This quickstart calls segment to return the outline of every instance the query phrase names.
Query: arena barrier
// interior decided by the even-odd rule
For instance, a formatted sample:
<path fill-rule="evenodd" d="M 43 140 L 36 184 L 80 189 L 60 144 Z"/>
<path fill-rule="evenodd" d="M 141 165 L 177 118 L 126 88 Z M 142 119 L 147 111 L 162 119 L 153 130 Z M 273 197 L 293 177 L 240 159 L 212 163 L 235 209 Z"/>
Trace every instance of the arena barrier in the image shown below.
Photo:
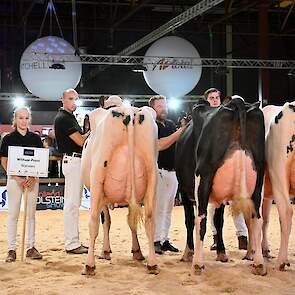
<path fill-rule="evenodd" d="M 56 179 L 53 182 L 51 178 L 49 183 L 47 179 L 42 179 L 42 184 L 40 180 L 39 190 L 39 194 L 37 200 L 37 210 L 45 210 L 50 209 L 52 210 L 63 209 L 64 201 L 64 179 Z M 5 179 L 1 179 L 0 184 L 0 210 L 7 210 L 7 190 L 5 185 L 6 181 Z M 80 210 L 89 210 L 90 206 L 90 193 L 85 187 L 83 190 L 82 200 Z M 23 203 L 21 206 L 21 210 L 23 210 Z M 48 183 L 44 182 L 47 180 Z M 60 182 L 56 180 L 62 181 Z"/>

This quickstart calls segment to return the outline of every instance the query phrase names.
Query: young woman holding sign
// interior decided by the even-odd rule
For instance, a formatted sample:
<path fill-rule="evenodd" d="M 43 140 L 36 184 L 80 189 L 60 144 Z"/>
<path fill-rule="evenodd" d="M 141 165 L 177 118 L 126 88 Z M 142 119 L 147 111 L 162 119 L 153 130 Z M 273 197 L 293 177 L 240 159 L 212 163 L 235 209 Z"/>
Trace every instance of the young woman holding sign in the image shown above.
<path fill-rule="evenodd" d="M 27 258 L 36 259 L 42 259 L 42 256 L 34 246 L 35 240 L 35 219 L 36 203 L 38 194 L 39 184 L 38 180 L 34 177 L 8 176 L 7 181 L 8 207 L 8 224 L 7 228 L 8 236 L 8 255 L 5 262 L 12 262 L 16 260 L 16 252 L 17 244 L 16 239 L 17 229 L 17 225 L 20 209 L 22 195 L 25 188 L 27 188 L 28 194 L 27 210 L 26 229 L 26 240 L 25 242 L 27 251 L 26 256 Z M 7 172 L 8 150 L 8 146 L 18 146 L 43 148 L 41 138 L 36 134 L 29 131 L 28 128 L 31 121 L 31 111 L 26 107 L 22 107 L 14 110 L 13 121 L 13 125 L 14 131 L 4 137 L 1 146 L 0 150 L 1 164 Z"/>

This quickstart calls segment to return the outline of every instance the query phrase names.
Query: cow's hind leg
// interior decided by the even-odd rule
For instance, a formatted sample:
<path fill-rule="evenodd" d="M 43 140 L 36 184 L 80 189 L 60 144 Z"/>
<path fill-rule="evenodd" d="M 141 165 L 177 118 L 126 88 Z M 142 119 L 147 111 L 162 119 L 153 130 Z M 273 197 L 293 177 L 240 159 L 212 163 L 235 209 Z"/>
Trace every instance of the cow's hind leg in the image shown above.
<path fill-rule="evenodd" d="M 186 193 L 183 192 L 181 193 L 185 216 L 185 223 L 187 232 L 187 236 L 186 247 L 183 255 L 181 259 L 181 261 L 188 262 L 192 262 L 194 251 L 193 233 L 195 220 L 194 207 L 193 203 L 188 197 Z"/>
<path fill-rule="evenodd" d="M 132 236 L 132 248 L 131 252 L 134 260 L 141 261 L 145 260 L 145 258 L 142 253 L 140 247 L 138 239 L 137 232 L 135 232 L 131 230 Z"/>
<path fill-rule="evenodd" d="M 155 251 L 154 244 L 154 217 L 152 211 L 152 210 L 147 209 L 145 205 L 145 212 L 146 210 L 145 217 L 145 226 L 148 240 L 149 248 L 149 253 L 147 261 L 147 268 L 149 273 L 154 274 L 158 274 L 159 272 L 159 268 L 156 261 Z"/>
<path fill-rule="evenodd" d="M 266 275 L 267 271 L 262 252 L 262 223 L 261 212 L 262 202 L 260 184 L 262 189 L 263 175 L 263 171 L 265 170 L 258 168 L 261 167 L 257 165 L 257 181 L 256 186 L 254 192 L 252 196 L 252 200 L 254 205 L 254 212 L 251 213 L 251 217 L 249 213 L 247 218 L 251 218 L 250 232 L 249 236 L 251 236 L 251 243 L 248 244 L 254 244 L 255 253 L 254 254 L 254 267 L 252 272 L 257 275 Z M 248 215 L 245 212 L 244 215 Z M 252 241 L 253 237 L 253 243 Z"/>
<path fill-rule="evenodd" d="M 262 212 L 263 219 L 262 232 L 262 252 L 264 257 L 269 259 L 274 258 L 270 253 L 270 250 L 267 235 L 268 228 L 270 215 L 270 211 L 272 206 L 272 201 L 274 201 L 270 198 L 265 198 L 263 199 Z"/>
<path fill-rule="evenodd" d="M 212 179 L 212 174 L 204 177 L 196 176 L 195 179 L 195 196 L 197 212 L 197 215 L 195 219 L 195 231 L 196 235 L 195 240 L 196 238 L 195 248 L 192 266 L 192 274 L 200 275 L 204 269 L 203 250 L 203 244 L 206 231 L 206 219 L 207 209 L 210 191 Z"/>
<path fill-rule="evenodd" d="M 150 173 L 153 174 L 147 178 L 151 181 L 148 184 L 147 190 L 145 196 L 144 202 L 145 218 L 145 225 L 146 233 L 148 240 L 149 248 L 149 252 L 147 260 L 147 267 L 148 273 L 153 274 L 158 274 L 159 272 L 159 268 L 157 264 L 155 253 L 154 242 L 154 227 L 155 227 L 154 223 L 155 218 L 154 214 L 155 204 L 155 199 L 156 177 L 156 173 Z"/>
<path fill-rule="evenodd" d="M 261 218 L 254 217 L 252 220 L 253 225 L 252 230 L 253 228 L 253 234 L 255 246 L 254 261 L 254 267 L 252 272 L 257 275 L 265 275 L 268 273 L 267 272 L 262 253 L 261 241 L 262 225 L 262 218 L 260 217 Z"/>
<path fill-rule="evenodd" d="M 91 196 L 91 203 L 89 223 L 89 230 L 90 240 L 87 258 L 85 267 L 82 273 L 84 275 L 94 275 L 95 273 L 95 260 L 94 253 L 95 241 L 98 235 L 99 225 L 99 216 L 102 210 L 104 205 L 105 205 L 104 200 L 103 192 L 102 188 L 102 184 L 96 183 L 94 186 L 94 188 L 90 190 Z"/>
<path fill-rule="evenodd" d="M 255 148 L 255 143 L 253 143 L 252 148 L 253 156 L 256 169 L 257 173 L 256 185 L 253 193 L 251 199 L 253 203 L 248 205 L 248 206 L 253 209 L 244 211 L 243 214 L 247 223 L 247 219 L 251 221 L 250 224 L 249 241 L 248 250 L 255 250 L 254 257 L 254 267 L 252 272 L 257 275 L 266 275 L 267 271 L 262 252 L 262 220 L 261 216 L 262 200 L 264 173 L 265 168 L 263 160 L 264 158 L 264 150 Z M 249 244 L 250 246 L 252 249 L 249 248 Z"/>
<path fill-rule="evenodd" d="M 248 230 L 248 243 L 246 255 L 243 258 L 243 260 L 246 260 L 253 261 L 253 259 L 255 251 L 255 246 L 253 228 L 253 221 L 251 217 L 252 216 L 244 216 L 246 225 Z"/>
<path fill-rule="evenodd" d="M 286 199 L 283 194 L 280 194 L 280 192 L 274 190 L 275 201 L 276 201 L 279 214 L 279 218 L 281 227 L 281 237 L 280 248 L 276 265 L 276 268 L 281 271 L 284 271 L 286 266 L 290 266 L 290 264 L 288 260 L 288 248 L 289 238 L 291 230 L 292 222 L 293 209 L 291 204 L 290 203 L 289 199 Z"/>
<path fill-rule="evenodd" d="M 148 239 L 149 251 L 147 259 L 147 267 L 148 273 L 155 274 L 159 274 L 159 269 L 156 260 L 154 244 L 154 224 L 155 198 L 157 179 L 157 164 L 156 166 L 157 158 L 156 150 L 157 140 L 157 135 L 156 126 L 149 110 L 143 108 L 137 115 L 134 121 L 135 123 L 135 141 L 138 151 L 142 153 L 145 163 L 147 182 L 147 186 L 144 198 L 145 225 L 146 233 Z"/>
<path fill-rule="evenodd" d="M 111 255 L 110 255 L 112 252 L 110 247 L 110 243 L 109 234 L 111 223 L 111 219 L 108 207 L 106 206 L 103 207 L 103 211 L 101 214 L 101 219 L 103 227 L 104 236 L 103 237 L 103 246 L 102 251 L 99 257 L 99 259 L 102 259 L 111 260 Z"/>
<path fill-rule="evenodd" d="M 133 224 L 135 223 L 131 221 L 130 218 L 127 218 L 129 227 L 130 227 L 131 232 L 132 236 L 132 248 L 131 252 L 133 255 L 133 259 L 136 260 L 141 261 L 145 259 L 143 255 L 142 254 L 138 240 L 137 233 L 137 224 Z M 135 206 L 139 207 L 135 210 L 141 210 L 140 206 L 138 205 Z M 130 205 L 128 209 L 129 211 L 129 215 L 131 214 L 130 209 L 131 211 Z M 141 215 L 141 213 L 139 212 L 137 213 Z"/>
<path fill-rule="evenodd" d="M 225 251 L 225 248 L 223 240 L 223 233 L 222 233 L 224 221 L 224 210 L 225 206 L 222 204 L 220 207 L 215 209 L 214 220 L 214 225 L 216 229 L 217 233 L 217 247 L 216 252 L 217 250 L 217 256 L 216 260 L 222 262 L 228 262 L 228 258 Z"/>

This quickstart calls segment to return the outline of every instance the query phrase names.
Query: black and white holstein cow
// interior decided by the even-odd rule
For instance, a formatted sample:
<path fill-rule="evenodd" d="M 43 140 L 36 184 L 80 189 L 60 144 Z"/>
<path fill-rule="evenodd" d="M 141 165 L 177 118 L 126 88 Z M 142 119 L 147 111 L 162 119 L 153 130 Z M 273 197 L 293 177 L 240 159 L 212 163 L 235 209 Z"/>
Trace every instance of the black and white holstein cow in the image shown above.
<path fill-rule="evenodd" d="M 290 266 L 288 259 L 288 246 L 292 223 L 293 211 L 289 196 L 295 194 L 295 161 L 294 157 L 295 153 L 295 102 L 291 103 L 286 103 L 282 106 L 267 106 L 263 108 L 266 130 L 266 174 L 263 207 L 263 237 L 262 246 L 264 256 L 271 257 L 269 253 L 269 247 L 267 237 L 267 227 L 269 220 L 270 210 L 273 198 L 275 201 L 278 209 L 281 231 L 281 237 L 280 246 L 276 268 L 284 272 L 286 266 Z"/>
<path fill-rule="evenodd" d="M 82 155 L 82 170 L 83 182 L 90 191 L 91 197 L 91 202 L 89 226 L 90 242 L 86 264 L 85 268 L 82 274 L 91 275 L 95 275 L 94 248 L 99 226 L 99 215 L 108 203 L 129 204 L 128 223 L 132 231 L 136 236 L 137 225 L 141 217 L 141 203 L 144 202 L 145 222 L 146 232 L 149 245 L 149 252 L 147 260 L 147 267 L 149 273 L 157 274 L 159 271 L 156 262 L 153 239 L 154 235 L 154 216 L 157 162 L 157 126 L 155 122 L 155 111 L 148 107 L 138 108 L 121 106 L 113 108 L 109 110 L 99 109 L 90 115 L 91 135 L 85 144 Z"/>
<path fill-rule="evenodd" d="M 261 200 L 261 193 L 264 175 L 264 122 L 263 115 L 257 104 L 252 105 L 244 102 L 240 97 L 236 96 L 228 104 L 215 108 L 211 107 L 205 100 L 199 100 L 193 109 L 191 122 L 178 141 L 176 148 L 176 171 L 181 191 L 189 198 L 195 198 L 197 209 L 197 215 L 195 219 L 196 240 L 193 259 L 192 272 L 199 275 L 204 268 L 203 255 L 203 243 L 206 230 L 206 219 L 208 202 L 212 202 L 218 208 L 215 213 L 214 221 L 217 232 L 217 260 L 227 261 L 222 236 L 224 205 L 227 201 L 232 201 L 232 211 L 237 214 L 242 211 L 245 217 L 249 230 L 249 244 L 253 245 L 251 250 L 250 245 L 247 254 L 250 259 L 255 248 L 253 274 L 266 275 L 266 269 L 262 255 L 261 242 L 261 230 L 262 222 L 260 214 Z M 192 218 L 193 214 L 189 213 L 185 217 Z M 192 242 L 192 237 L 188 237 L 188 241 Z"/>

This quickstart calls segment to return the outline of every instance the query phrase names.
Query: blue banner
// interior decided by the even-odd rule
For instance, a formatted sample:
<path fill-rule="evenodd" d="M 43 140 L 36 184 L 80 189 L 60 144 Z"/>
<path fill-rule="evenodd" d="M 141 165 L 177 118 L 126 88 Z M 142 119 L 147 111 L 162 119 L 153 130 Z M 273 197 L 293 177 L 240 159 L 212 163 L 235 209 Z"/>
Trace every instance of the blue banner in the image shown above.
<path fill-rule="evenodd" d="M 64 184 L 59 185 L 55 185 L 39 184 L 39 194 L 37 198 L 37 210 L 45 210 L 50 209 L 52 210 L 63 209 L 64 203 Z M 0 210 L 8 210 L 7 200 L 8 196 L 7 195 L 7 191 L 6 186 L 0 186 L 0 193 L 1 197 L 0 202 Z M 90 207 L 90 194 L 88 190 L 84 187 L 81 203 L 80 210 L 88 210 Z M 20 206 L 23 208 L 23 205 Z"/>

